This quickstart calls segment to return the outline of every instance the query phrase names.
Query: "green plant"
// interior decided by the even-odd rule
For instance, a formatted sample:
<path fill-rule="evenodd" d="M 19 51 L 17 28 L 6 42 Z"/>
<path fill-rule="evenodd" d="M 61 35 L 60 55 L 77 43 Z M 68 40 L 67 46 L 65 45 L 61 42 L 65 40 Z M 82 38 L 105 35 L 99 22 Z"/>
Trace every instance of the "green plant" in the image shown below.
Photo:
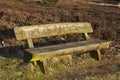
<path fill-rule="evenodd" d="M 43 3 L 49 4 L 50 3 L 56 3 L 60 0 L 43 0 Z"/>

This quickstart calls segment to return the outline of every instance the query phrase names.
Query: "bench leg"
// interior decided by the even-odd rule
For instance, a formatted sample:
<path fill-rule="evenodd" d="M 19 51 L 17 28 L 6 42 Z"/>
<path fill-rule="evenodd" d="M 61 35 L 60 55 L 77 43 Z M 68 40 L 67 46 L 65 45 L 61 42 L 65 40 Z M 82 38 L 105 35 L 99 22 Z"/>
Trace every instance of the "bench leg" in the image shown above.
<path fill-rule="evenodd" d="M 41 70 L 44 74 L 47 74 L 48 73 L 48 69 L 46 60 L 42 60 L 44 61 L 39 61 L 39 63 Z"/>
<path fill-rule="evenodd" d="M 100 61 L 102 57 L 101 54 L 100 50 L 98 48 L 97 52 L 98 56 L 98 60 Z"/>
<path fill-rule="evenodd" d="M 37 65 L 37 61 L 34 61 L 33 63 L 36 67 Z"/>

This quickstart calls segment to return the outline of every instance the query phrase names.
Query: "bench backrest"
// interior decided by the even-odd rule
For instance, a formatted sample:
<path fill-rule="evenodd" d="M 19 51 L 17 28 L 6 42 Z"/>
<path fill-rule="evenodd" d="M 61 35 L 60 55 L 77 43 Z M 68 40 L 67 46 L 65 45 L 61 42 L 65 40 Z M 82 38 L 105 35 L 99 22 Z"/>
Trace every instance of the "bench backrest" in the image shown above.
<path fill-rule="evenodd" d="M 76 22 L 78 23 L 74 22 L 76 23 L 57 23 L 53 24 L 37 25 L 29 26 L 15 27 L 14 29 L 15 35 L 17 40 L 24 40 L 26 39 L 28 43 L 29 47 L 32 47 L 30 48 L 34 47 L 32 42 L 32 38 L 48 37 L 51 36 L 60 35 L 74 33 L 84 33 L 87 40 L 88 38 L 89 40 L 89 37 L 87 33 L 93 32 L 93 30 L 90 23 L 88 22 Z"/>

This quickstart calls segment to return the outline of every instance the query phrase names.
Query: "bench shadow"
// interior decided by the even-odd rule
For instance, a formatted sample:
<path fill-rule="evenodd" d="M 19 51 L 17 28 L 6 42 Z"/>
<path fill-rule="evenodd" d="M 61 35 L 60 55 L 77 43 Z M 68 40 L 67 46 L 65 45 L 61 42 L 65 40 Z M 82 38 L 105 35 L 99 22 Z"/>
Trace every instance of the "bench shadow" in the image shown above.
<path fill-rule="evenodd" d="M 17 58 L 24 59 L 24 49 L 27 49 L 28 47 L 28 45 L 26 44 L 24 45 L 14 46 L 4 47 L 0 48 L 0 56 L 4 57 L 5 58 Z M 36 42 L 38 43 L 34 43 L 35 47 L 40 47 L 53 45 L 58 44 L 67 43 L 64 41 L 59 40 L 55 41 L 52 41 L 48 42 L 50 41 L 42 43 Z"/>
<path fill-rule="evenodd" d="M 65 41 L 60 40 L 56 40 L 54 41 L 50 41 L 42 43 L 36 42 L 38 43 L 34 43 L 35 47 L 39 47 L 48 46 L 60 44 L 63 44 L 67 42 Z"/>
<path fill-rule="evenodd" d="M 91 57 L 92 58 L 96 60 L 99 60 L 98 56 L 97 51 L 94 50 L 89 52 Z"/>
<path fill-rule="evenodd" d="M 37 47 L 49 46 L 53 45 L 62 44 L 68 43 L 81 41 L 85 41 L 85 36 L 83 34 L 79 36 L 75 36 L 76 37 L 80 39 L 75 39 L 73 40 L 72 38 L 72 40 L 68 38 L 71 37 L 69 38 L 73 37 L 73 34 L 72 36 L 68 35 L 65 35 L 68 37 L 64 39 L 66 40 L 59 39 L 61 38 L 59 37 L 58 39 L 54 36 L 49 39 L 50 38 L 44 38 L 45 42 L 38 42 L 34 43 L 34 46 Z M 61 36 L 62 38 L 64 37 L 62 36 Z M 56 40 L 51 40 L 54 39 Z"/>
<path fill-rule="evenodd" d="M 22 45 L 20 46 L 14 46 L 4 47 L 0 48 L 0 56 L 4 57 L 5 58 L 18 58 L 23 59 L 24 58 L 24 54 L 23 50 L 24 50 Z"/>
<path fill-rule="evenodd" d="M 0 41 L 4 39 L 6 39 L 15 38 L 14 31 L 13 29 L 8 29 L 4 30 L 0 30 Z"/>
<path fill-rule="evenodd" d="M 24 59 L 24 50 L 28 48 L 28 45 L 26 44 L 24 45 L 14 46 L 4 47 L 0 48 L 0 56 L 7 58 L 17 58 Z M 45 46 L 43 47 L 48 46 L 60 44 L 70 43 L 62 40 L 54 40 L 56 41 L 52 41 L 42 42 L 43 43 L 38 42 L 34 43 L 36 49 L 36 47 L 42 47 Z"/>
<path fill-rule="evenodd" d="M 0 56 L 7 58 L 13 57 L 18 58 L 23 58 L 23 53 L 22 52 L 23 50 L 23 46 L 21 45 L 17 46 L 4 46 L 6 47 L 1 46 L 0 51 Z M 0 30 L 0 43 L 2 46 L 2 41 L 4 41 L 4 39 L 7 39 L 5 40 L 15 38 L 14 30 L 12 29 L 6 29 L 4 30 Z"/>

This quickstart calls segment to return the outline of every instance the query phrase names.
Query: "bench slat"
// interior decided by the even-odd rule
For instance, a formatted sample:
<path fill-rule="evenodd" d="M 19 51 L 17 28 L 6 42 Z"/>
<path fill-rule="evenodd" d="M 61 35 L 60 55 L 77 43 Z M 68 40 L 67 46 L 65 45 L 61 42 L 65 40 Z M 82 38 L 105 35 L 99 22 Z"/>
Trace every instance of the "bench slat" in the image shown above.
<path fill-rule="evenodd" d="M 67 55 L 73 53 L 77 51 L 78 52 L 79 51 L 80 52 L 84 52 L 93 50 L 97 50 L 103 48 L 108 48 L 109 46 L 110 41 L 109 43 L 109 41 L 101 40 L 90 40 L 86 41 L 76 42 L 64 44 L 55 45 L 42 47 L 31 49 L 26 49 L 25 51 L 32 54 L 33 57 L 31 61 L 38 60 L 46 59 L 51 58 L 56 56 L 60 56 Z"/>
<path fill-rule="evenodd" d="M 14 30 L 16 37 L 17 40 L 21 40 L 33 38 L 47 37 L 52 36 L 65 34 L 72 33 L 88 33 L 93 32 L 91 25 L 89 22 L 77 22 L 75 23 L 61 23 L 51 24 L 39 25 L 29 26 L 15 27 Z"/>

